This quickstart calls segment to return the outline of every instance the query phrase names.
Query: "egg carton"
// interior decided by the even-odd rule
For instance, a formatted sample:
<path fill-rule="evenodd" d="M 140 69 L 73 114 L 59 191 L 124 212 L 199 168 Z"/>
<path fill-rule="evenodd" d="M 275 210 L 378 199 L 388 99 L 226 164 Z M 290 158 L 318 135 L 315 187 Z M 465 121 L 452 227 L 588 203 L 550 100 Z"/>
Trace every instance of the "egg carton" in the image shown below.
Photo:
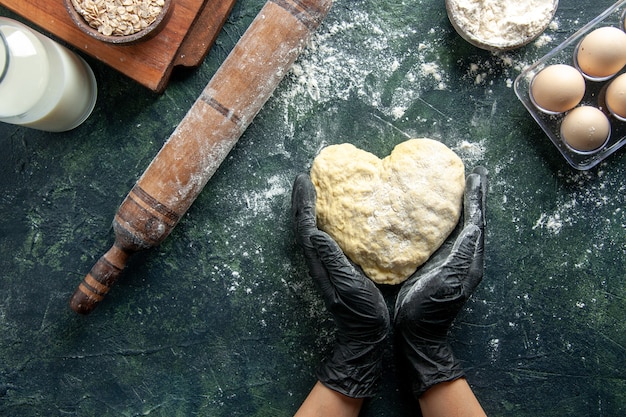
<path fill-rule="evenodd" d="M 604 89 L 613 78 L 626 71 L 625 67 L 612 78 L 602 81 L 593 81 L 585 78 L 586 87 L 585 94 L 579 105 L 587 105 L 596 107 L 606 113 L 611 124 L 611 131 L 609 139 L 604 145 L 594 152 L 589 153 L 577 152 L 566 145 L 561 137 L 560 130 L 561 123 L 566 113 L 554 114 L 548 114 L 538 109 L 532 101 L 530 95 L 530 87 L 532 80 L 537 73 L 547 66 L 557 64 L 565 64 L 574 66 L 574 55 L 579 42 L 589 33 L 598 28 L 606 26 L 613 26 L 624 30 L 624 20 L 626 16 L 626 0 L 622 0 L 616 3 L 591 21 L 558 46 L 520 73 L 514 83 L 514 91 L 519 99 L 569 164 L 574 168 L 580 170 L 589 170 L 598 164 L 626 144 L 626 122 L 620 120 L 609 114 L 603 101 Z"/>

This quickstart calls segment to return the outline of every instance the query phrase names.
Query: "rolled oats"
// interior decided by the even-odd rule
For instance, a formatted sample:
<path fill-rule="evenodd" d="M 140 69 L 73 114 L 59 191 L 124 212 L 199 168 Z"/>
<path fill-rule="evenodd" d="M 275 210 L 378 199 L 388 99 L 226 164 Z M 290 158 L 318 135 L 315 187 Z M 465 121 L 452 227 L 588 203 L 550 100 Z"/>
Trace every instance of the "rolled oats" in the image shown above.
<path fill-rule="evenodd" d="M 154 22 L 163 9 L 164 4 L 164 0 L 72 0 L 73 6 L 89 25 L 105 36 L 128 36 L 146 28 Z"/>

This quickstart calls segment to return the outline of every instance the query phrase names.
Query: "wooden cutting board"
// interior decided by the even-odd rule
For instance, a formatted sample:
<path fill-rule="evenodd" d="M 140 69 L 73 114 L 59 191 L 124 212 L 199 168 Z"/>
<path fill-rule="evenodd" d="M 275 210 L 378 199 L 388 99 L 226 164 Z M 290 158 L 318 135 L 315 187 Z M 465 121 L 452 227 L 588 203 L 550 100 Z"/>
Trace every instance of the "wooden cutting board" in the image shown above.
<path fill-rule="evenodd" d="M 193 67 L 199 65 L 213 44 L 236 0 L 174 0 L 172 13 L 165 27 L 154 38 L 132 45 L 113 45 L 101 42 L 81 32 L 71 19 L 62 0 L 0 0 L 0 4 L 36 25 L 35 29 L 46 31 L 96 59 L 101 61 L 131 78 L 148 88 L 159 93 L 164 90 L 174 67 L 179 66 Z"/>

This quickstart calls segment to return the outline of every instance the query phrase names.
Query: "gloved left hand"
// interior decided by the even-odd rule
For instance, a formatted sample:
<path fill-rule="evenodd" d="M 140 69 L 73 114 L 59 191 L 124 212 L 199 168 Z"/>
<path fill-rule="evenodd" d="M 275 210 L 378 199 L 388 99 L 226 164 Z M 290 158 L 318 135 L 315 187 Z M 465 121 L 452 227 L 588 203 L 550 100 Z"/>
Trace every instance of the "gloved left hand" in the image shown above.
<path fill-rule="evenodd" d="M 376 382 L 380 377 L 384 343 L 391 327 L 388 310 L 382 295 L 374 283 L 368 278 L 349 261 L 337 244 L 331 237 L 317 228 L 315 211 L 316 199 L 315 188 L 307 174 L 300 174 L 295 180 L 292 193 L 292 212 L 297 242 L 303 249 L 309 272 L 321 293 L 328 311 L 332 314 L 337 327 L 336 342 L 331 356 L 324 360 L 317 372 L 318 380 L 328 387 L 349 397 L 358 398 L 374 396 Z"/>

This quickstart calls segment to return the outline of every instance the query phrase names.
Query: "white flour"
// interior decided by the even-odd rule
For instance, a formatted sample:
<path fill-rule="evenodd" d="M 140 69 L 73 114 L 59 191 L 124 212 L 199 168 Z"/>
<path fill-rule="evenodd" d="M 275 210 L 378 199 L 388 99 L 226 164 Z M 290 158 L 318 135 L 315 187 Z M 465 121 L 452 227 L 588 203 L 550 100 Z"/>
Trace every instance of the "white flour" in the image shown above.
<path fill-rule="evenodd" d="M 279 90 L 276 94 L 292 111 L 291 116 L 306 115 L 313 104 L 337 99 L 346 100 L 355 97 L 395 119 L 401 118 L 407 109 L 419 96 L 423 90 L 448 90 L 449 81 L 444 69 L 439 65 L 440 53 L 437 40 L 446 38 L 446 28 L 434 27 L 428 30 L 428 37 L 436 41 L 424 41 L 408 47 L 400 40 L 415 36 L 416 30 L 405 26 L 399 27 L 392 21 L 381 19 L 355 7 L 341 20 L 327 19 L 322 29 L 314 35 L 306 49 L 292 68 L 289 75 L 295 82 L 288 83 L 288 89 Z M 402 73 L 401 81 L 387 103 L 382 96 L 385 86 L 384 82 Z M 355 44 L 354 37 L 364 33 L 369 33 Z"/>
<path fill-rule="evenodd" d="M 331 15 L 310 41 L 308 46 L 288 74 L 289 81 L 275 93 L 275 97 L 288 111 L 292 123 L 301 117 L 308 117 L 312 108 L 321 103 L 343 100 L 357 99 L 373 107 L 393 120 L 402 120 L 408 108 L 418 101 L 429 108 L 433 105 L 422 98 L 425 91 L 450 91 L 457 75 L 450 73 L 451 66 L 442 56 L 441 46 L 449 35 L 449 26 L 434 25 L 422 35 L 418 35 L 424 28 L 416 29 L 409 25 L 399 25 L 394 21 L 370 14 L 358 8 L 350 8 L 340 20 Z M 519 61 L 520 56 L 502 53 L 488 57 L 476 55 L 463 76 L 469 78 L 474 84 L 489 87 L 495 79 L 511 88 L 515 77 L 529 64 Z M 544 34 L 535 46 L 540 47 L 551 41 L 550 34 Z M 555 32 L 558 28 L 557 21 L 552 21 L 548 29 Z M 438 112 L 445 118 L 452 119 L 454 115 L 443 114 L 433 107 L 433 111 Z M 404 40 L 413 38 L 420 39 L 415 44 Z M 386 91 L 390 85 L 394 86 L 393 92 Z M 539 0 L 525 0 L 533 4 Z M 424 123 L 428 120 L 418 120 Z"/>
<path fill-rule="evenodd" d="M 555 8 L 554 0 L 526 0 L 516 1 L 484 0 L 451 0 L 448 5 L 452 20 L 457 24 L 460 30 L 468 34 L 470 38 L 474 39 L 489 45 L 500 47 L 522 44 L 529 40 L 534 38 L 544 30 L 552 18 Z"/>
<path fill-rule="evenodd" d="M 606 233 L 599 233 L 599 235 L 610 236 L 610 230 L 617 224 L 625 225 L 625 212 L 621 206 L 620 200 L 606 194 L 606 189 L 618 189 L 618 195 L 622 195 L 626 187 L 619 178 L 609 177 L 600 168 L 596 175 L 586 171 L 565 174 L 559 173 L 560 180 L 567 184 L 573 190 L 569 193 L 560 197 L 552 209 L 541 213 L 530 230 L 544 230 L 552 235 L 558 235 L 562 230 L 581 223 L 590 224 L 597 221 L 595 210 L 599 209 L 611 212 L 611 216 L 596 226 L 601 229 L 607 228 Z M 588 210 L 582 209 L 584 207 L 589 208 Z"/>

